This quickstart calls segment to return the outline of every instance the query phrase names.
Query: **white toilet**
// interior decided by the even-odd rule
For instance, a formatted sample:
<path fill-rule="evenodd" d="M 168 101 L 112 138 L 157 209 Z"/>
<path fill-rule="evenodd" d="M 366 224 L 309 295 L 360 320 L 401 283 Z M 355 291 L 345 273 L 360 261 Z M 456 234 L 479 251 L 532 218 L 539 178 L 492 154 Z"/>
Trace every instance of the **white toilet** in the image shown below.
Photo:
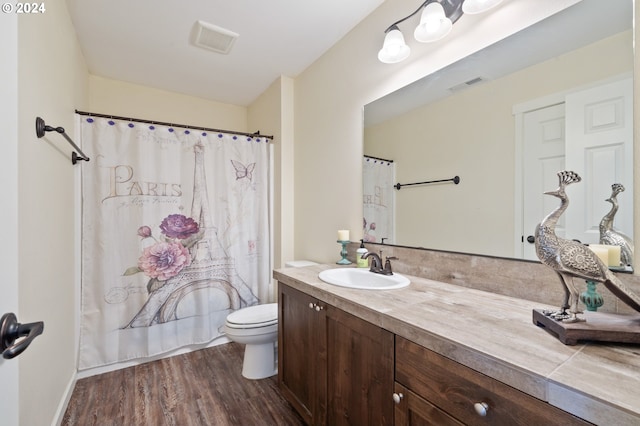
<path fill-rule="evenodd" d="M 277 374 L 277 359 L 276 352 L 278 307 L 277 303 L 270 303 L 243 308 L 228 315 L 225 324 L 225 332 L 228 338 L 235 342 L 245 344 L 245 348 L 242 375 L 249 379 L 261 379 Z"/>
<path fill-rule="evenodd" d="M 227 337 L 232 341 L 246 345 L 245 349 L 242 374 L 246 379 L 263 379 L 277 374 L 277 332 L 278 306 L 276 302 L 267 304 L 257 305 L 237 310 L 227 316 L 224 328 Z M 309 261 L 293 261 L 285 263 L 286 267 L 298 267 L 316 265 L 317 263 Z"/>

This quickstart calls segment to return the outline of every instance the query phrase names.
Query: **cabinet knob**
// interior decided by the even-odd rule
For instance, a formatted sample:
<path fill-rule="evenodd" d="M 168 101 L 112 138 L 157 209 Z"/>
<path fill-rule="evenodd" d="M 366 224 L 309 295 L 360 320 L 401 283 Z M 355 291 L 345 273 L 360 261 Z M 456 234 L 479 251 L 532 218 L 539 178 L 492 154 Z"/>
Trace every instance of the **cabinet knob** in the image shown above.
<path fill-rule="evenodd" d="M 401 393 L 393 393 L 393 399 L 396 404 L 399 404 L 403 398 L 403 394 Z"/>
<path fill-rule="evenodd" d="M 314 308 L 315 304 L 311 302 L 309 304 L 309 308 L 312 309 Z"/>
<path fill-rule="evenodd" d="M 320 305 L 316 305 L 315 308 L 315 310 L 319 312 L 320 311 L 324 309 L 324 307 Z"/>
<path fill-rule="evenodd" d="M 489 409 L 489 405 L 485 402 L 478 402 L 474 404 L 474 408 L 476 412 L 479 416 L 485 417 L 486 416 Z"/>

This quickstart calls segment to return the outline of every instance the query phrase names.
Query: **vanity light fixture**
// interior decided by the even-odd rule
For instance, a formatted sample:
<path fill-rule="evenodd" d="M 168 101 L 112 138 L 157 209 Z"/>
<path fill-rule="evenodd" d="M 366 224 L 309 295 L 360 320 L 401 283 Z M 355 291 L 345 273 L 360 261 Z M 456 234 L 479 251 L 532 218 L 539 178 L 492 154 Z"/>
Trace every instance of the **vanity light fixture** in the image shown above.
<path fill-rule="evenodd" d="M 418 12 L 422 11 L 419 23 L 414 32 L 414 38 L 420 42 L 433 42 L 444 38 L 451 30 L 453 25 L 464 13 L 471 14 L 478 14 L 497 6 L 503 0 L 425 0 L 416 11 L 390 25 L 385 31 L 385 37 L 382 49 L 378 53 L 378 59 L 384 63 L 399 63 L 410 55 L 410 48 L 405 42 L 404 37 L 398 26 L 401 23 L 416 15 Z"/>
<path fill-rule="evenodd" d="M 465 0 L 462 5 L 462 9 L 465 14 L 477 14 L 482 13 L 496 6 L 502 2 L 502 0 Z"/>

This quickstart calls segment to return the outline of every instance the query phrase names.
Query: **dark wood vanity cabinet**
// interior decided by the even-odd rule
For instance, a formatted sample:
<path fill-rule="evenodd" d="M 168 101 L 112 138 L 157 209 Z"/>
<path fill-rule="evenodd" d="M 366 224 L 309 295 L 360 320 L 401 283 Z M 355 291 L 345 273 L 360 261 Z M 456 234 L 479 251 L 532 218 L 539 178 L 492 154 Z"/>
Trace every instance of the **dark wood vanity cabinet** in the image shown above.
<path fill-rule="evenodd" d="M 372 324 L 280 282 L 279 286 L 278 383 L 282 393 L 308 425 L 435 425 L 439 426 L 460 425 L 587 425 L 588 423 L 549 404 L 456 362 L 415 343 Z"/>
<path fill-rule="evenodd" d="M 396 402 L 396 425 L 527 425 L 585 425 L 590 424 L 545 402 L 526 394 L 503 383 L 460 364 L 399 336 L 396 336 L 396 388 L 394 398 Z"/>
<path fill-rule="evenodd" d="M 279 282 L 278 380 L 280 389 L 285 397 L 309 425 L 393 425 L 394 406 L 392 398 L 394 382 L 394 335 L 387 331 Z"/>

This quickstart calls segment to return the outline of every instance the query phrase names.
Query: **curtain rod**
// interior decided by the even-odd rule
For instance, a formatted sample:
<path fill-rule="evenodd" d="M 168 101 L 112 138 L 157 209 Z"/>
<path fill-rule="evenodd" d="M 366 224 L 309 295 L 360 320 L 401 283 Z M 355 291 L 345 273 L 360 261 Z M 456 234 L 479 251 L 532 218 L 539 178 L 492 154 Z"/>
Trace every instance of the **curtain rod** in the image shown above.
<path fill-rule="evenodd" d="M 148 120 L 128 117 L 116 116 L 112 115 L 80 111 L 76 109 L 74 112 L 80 115 L 115 119 L 117 120 L 130 121 L 173 127 L 179 127 L 197 130 L 225 133 L 244 136 L 256 137 L 260 137 L 273 140 L 273 136 L 269 135 L 261 135 L 259 131 L 252 133 L 248 133 L 236 131 L 232 131 L 219 129 L 188 125 L 171 123 L 152 120 Z"/>
<path fill-rule="evenodd" d="M 382 158 L 371 156 L 365 154 L 364 157 L 376 160 L 388 162 L 393 164 L 394 160 L 390 160 Z"/>
<path fill-rule="evenodd" d="M 455 176 L 455 177 L 447 179 L 433 180 L 429 181 L 417 182 L 412 183 L 402 184 L 398 182 L 394 187 L 399 191 L 402 187 L 407 186 L 420 185 L 436 183 L 446 182 L 450 181 L 457 185 L 461 182 L 459 176 Z"/>

